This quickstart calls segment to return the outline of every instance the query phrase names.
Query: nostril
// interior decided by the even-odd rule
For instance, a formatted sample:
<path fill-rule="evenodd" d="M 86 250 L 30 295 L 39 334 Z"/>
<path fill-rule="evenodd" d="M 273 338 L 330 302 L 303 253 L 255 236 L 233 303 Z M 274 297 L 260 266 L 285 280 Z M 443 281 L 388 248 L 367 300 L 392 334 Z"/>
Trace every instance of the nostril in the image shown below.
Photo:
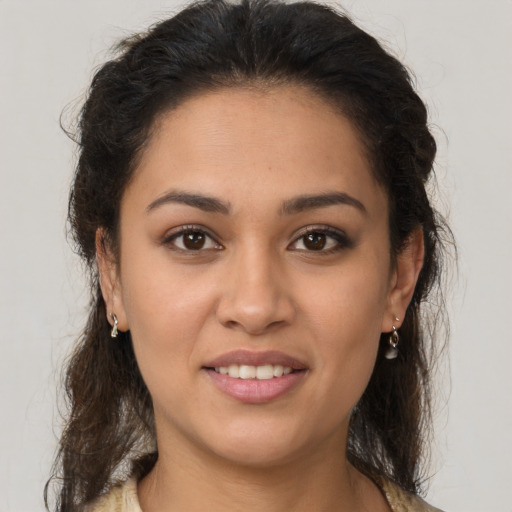
<path fill-rule="evenodd" d="M 250 334 L 256 335 L 277 329 L 292 322 L 295 312 L 295 308 L 288 294 L 289 289 L 277 276 L 273 278 L 266 272 L 250 269 L 243 275 L 237 272 L 229 275 L 216 308 L 216 314 L 219 321 L 226 328 L 243 330 Z"/>
<path fill-rule="evenodd" d="M 249 319 L 245 319 L 240 321 L 230 320 L 222 322 L 225 327 L 229 329 L 239 330 L 244 331 L 254 336 L 268 333 L 287 325 L 288 322 L 281 320 L 277 320 L 268 322 L 266 319 Z"/>

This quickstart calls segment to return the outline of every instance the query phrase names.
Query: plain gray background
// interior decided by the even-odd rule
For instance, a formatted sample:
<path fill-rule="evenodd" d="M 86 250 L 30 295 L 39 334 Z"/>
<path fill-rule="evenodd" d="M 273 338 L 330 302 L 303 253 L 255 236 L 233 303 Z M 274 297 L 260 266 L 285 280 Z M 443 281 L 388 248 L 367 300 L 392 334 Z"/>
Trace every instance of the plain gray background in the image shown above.
<path fill-rule="evenodd" d="M 428 501 L 450 512 L 512 512 L 510 493 L 512 469 L 512 337 L 510 329 L 512 310 L 512 0 L 352 0 L 342 3 L 361 25 L 385 42 L 416 74 L 419 89 L 428 106 L 440 150 L 436 168 L 442 194 L 440 208 L 449 215 L 460 250 L 458 283 L 450 284 L 448 298 L 452 324 L 451 369 L 443 368 L 434 463 Z M 67 244 L 64 233 L 67 192 L 73 166 L 73 145 L 59 129 L 59 115 L 65 106 L 80 99 L 95 67 L 104 61 L 113 42 L 175 11 L 178 3 L 153 0 L 0 0 L 0 386 L 0 512 L 23 512 L 43 510 L 42 489 L 49 472 L 59 426 L 57 399 L 58 371 L 83 323 L 86 301 L 80 265 Z"/>

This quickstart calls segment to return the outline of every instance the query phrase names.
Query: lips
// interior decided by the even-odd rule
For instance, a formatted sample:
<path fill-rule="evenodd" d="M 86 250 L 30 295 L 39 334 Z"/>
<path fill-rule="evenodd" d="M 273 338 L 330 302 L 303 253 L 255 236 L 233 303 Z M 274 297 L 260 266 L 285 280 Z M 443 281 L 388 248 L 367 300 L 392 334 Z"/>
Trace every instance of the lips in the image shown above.
<path fill-rule="evenodd" d="M 209 368 L 229 367 L 231 365 L 245 365 L 249 366 L 278 365 L 285 367 L 289 367 L 293 370 L 305 370 L 308 365 L 284 353 L 277 351 L 271 351 L 257 352 L 245 350 L 236 350 L 222 355 L 208 362 L 204 367 Z"/>
<path fill-rule="evenodd" d="M 203 368 L 216 388 L 226 395 L 238 401 L 249 404 L 259 404 L 271 401 L 291 391 L 303 380 L 307 372 L 307 366 L 302 362 L 286 354 L 276 351 L 257 352 L 240 350 L 222 355 L 208 362 Z"/>

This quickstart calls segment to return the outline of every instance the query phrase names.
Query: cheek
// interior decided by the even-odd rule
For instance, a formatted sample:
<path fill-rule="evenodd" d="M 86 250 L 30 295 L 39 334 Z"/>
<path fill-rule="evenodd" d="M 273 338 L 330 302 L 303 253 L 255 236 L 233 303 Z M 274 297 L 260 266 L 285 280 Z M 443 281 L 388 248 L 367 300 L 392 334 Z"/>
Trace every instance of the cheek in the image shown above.
<path fill-rule="evenodd" d="M 335 387 L 341 395 L 351 388 L 350 400 L 356 401 L 364 390 L 373 370 L 379 345 L 382 321 L 387 305 L 387 273 L 382 271 L 384 265 L 374 260 L 365 265 L 349 265 L 313 290 L 303 296 L 308 298 L 303 308 L 310 310 L 307 318 L 316 346 L 317 363 L 327 378 L 336 383 Z"/>
<path fill-rule="evenodd" d="M 387 273 L 380 262 L 371 261 L 367 264 L 347 265 L 335 273 L 327 275 L 313 286 L 307 283 L 302 286 L 303 290 L 301 293 L 304 298 L 305 306 L 310 312 L 308 316 L 315 324 L 318 329 L 325 330 L 328 334 L 341 336 L 342 338 L 351 339 L 354 344 L 359 344 L 367 333 L 380 333 L 382 318 L 387 308 L 388 282 Z"/>
<path fill-rule="evenodd" d="M 173 269 L 165 255 L 160 260 L 152 256 L 150 270 L 138 258 L 132 258 L 122 269 L 122 285 L 123 301 L 138 363 L 144 378 L 156 378 L 166 382 L 171 376 L 190 367 L 199 334 L 210 313 L 213 299 L 207 286 L 197 286 L 197 280 L 188 275 L 186 271 Z"/>

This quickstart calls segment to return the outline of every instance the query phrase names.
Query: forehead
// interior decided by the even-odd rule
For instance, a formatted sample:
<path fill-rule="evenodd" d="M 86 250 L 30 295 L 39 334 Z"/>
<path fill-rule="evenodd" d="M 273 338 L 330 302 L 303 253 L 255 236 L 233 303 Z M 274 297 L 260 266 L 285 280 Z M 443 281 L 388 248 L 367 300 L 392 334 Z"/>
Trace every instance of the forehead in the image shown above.
<path fill-rule="evenodd" d="M 175 109 L 161 115 L 155 125 L 152 136 L 143 154 L 130 187 L 137 187 L 138 194 L 154 198 L 169 188 L 186 189 L 244 201 L 253 198 L 281 199 L 306 193 L 323 193 L 329 190 L 338 190 L 372 202 L 384 199 L 382 190 L 373 177 L 365 146 L 353 124 L 324 100 L 305 87 L 295 86 L 282 86 L 264 90 L 253 88 L 230 88 L 198 95 L 187 100 Z"/>

